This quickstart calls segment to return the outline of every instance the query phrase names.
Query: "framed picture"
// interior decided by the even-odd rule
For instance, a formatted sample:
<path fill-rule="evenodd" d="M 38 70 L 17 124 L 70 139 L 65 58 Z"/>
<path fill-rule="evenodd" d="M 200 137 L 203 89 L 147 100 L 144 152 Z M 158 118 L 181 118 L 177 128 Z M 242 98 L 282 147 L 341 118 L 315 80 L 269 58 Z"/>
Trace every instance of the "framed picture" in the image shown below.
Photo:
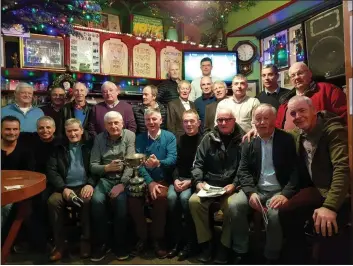
<path fill-rule="evenodd" d="M 136 36 L 154 38 L 160 39 L 164 39 L 163 23 L 163 19 L 139 15 L 133 15 L 132 20 L 132 34 Z"/>
<path fill-rule="evenodd" d="M 20 60 L 21 67 L 30 68 L 53 69 L 64 69 L 64 42 L 63 38 L 59 37 L 42 35 L 35 34 L 31 34 L 30 38 L 20 38 L 20 49 L 21 53 Z"/>
<path fill-rule="evenodd" d="M 259 92 L 259 80 L 248 80 L 248 83 L 247 96 L 251 97 L 255 97 Z"/>
<path fill-rule="evenodd" d="M 99 23 L 89 22 L 87 23 L 87 27 L 106 30 L 116 32 L 121 32 L 120 22 L 120 18 L 118 15 L 114 15 L 103 13 L 101 13 L 101 22 Z"/>
<path fill-rule="evenodd" d="M 281 86 L 288 89 L 292 89 L 293 88 L 293 84 L 292 86 L 289 75 L 289 70 L 285 70 L 281 72 Z"/>

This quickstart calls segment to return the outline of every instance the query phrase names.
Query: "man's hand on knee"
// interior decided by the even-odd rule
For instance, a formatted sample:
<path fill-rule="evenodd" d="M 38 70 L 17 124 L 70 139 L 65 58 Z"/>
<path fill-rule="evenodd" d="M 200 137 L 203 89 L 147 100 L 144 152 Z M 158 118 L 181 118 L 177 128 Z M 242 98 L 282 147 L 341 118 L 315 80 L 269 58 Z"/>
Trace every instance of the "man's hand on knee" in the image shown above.
<path fill-rule="evenodd" d="M 62 193 L 63 198 L 67 201 L 71 200 L 70 199 L 70 194 L 73 193 L 74 193 L 74 191 L 68 188 L 65 188 Z"/>
<path fill-rule="evenodd" d="M 338 231 L 338 227 L 336 219 L 337 215 L 337 213 L 329 209 L 324 207 L 320 207 L 320 208 L 314 210 L 313 216 L 314 224 L 316 233 L 318 234 L 321 232 L 322 236 L 332 236 L 333 234 L 333 230 L 337 235 Z"/>
<path fill-rule="evenodd" d="M 81 189 L 80 194 L 81 198 L 83 198 L 83 199 L 92 197 L 94 189 L 93 188 L 91 185 L 86 185 Z"/>
<path fill-rule="evenodd" d="M 109 193 L 109 197 L 112 199 L 117 197 L 123 192 L 125 188 L 123 184 L 118 184 L 114 186 Z"/>

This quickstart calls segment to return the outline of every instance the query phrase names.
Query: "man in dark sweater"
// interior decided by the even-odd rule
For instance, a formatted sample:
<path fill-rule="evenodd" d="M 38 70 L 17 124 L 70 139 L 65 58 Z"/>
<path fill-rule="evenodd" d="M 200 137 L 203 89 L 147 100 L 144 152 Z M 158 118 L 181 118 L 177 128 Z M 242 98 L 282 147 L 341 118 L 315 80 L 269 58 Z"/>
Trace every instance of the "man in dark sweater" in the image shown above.
<path fill-rule="evenodd" d="M 135 133 L 136 131 L 136 124 L 131 104 L 118 100 L 118 96 L 120 92 L 120 87 L 116 86 L 113 82 L 107 81 L 103 83 L 101 88 L 102 94 L 104 101 L 95 105 L 92 109 L 89 119 L 89 134 L 94 137 L 105 130 L 104 119 L 105 114 L 110 111 L 114 111 L 118 112 L 122 115 L 124 123 L 124 128 L 128 129 Z"/>
<path fill-rule="evenodd" d="M 156 99 L 158 91 L 157 87 L 153 85 L 147 85 L 143 90 L 143 103 L 139 105 L 133 106 L 133 111 L 137 127 L 136 131 L 136 135 L 140 133 L 146 132 L 147 130 L 146 125 L 145 127 L 144 114 L 145 110 L 151 107 L 152 108 L 159 108 L 162 116 L 162 123 L 161 128 L 164 129 L 166 128 L 167 115 L 167 111 L 165 107 L 160 103 L 156 101 Z"/>
<path fill-rule="evenodd" d="M 277 81 L 279 77 L 278 69 L 275 65 L 269 64 L 271 65 L 265 65 L 262 69 L 262 73 L 261 75 L 263 84 L 265 88 L 266 89 L 256 96 L 260 102 L 261 103 L 266 103 L 270 104 L 276 108 L 276 111 L 280 105 L 279 101 L 280 97 L 289 92 L 287 89 L 279 87 Z"/>
<path fill-rule="evenodd" d="M 158 92 L 157 101 L 158 101 L 163 104 L 166 109 L 168 103 L 173 100 L 178 98 L 179 94 L 177 90 L 178 84 L 180 80 L 180 69 L 179 64 L 175 63 L 171 63 L 169 67 L 168 75 L 168 79 L 164 81 L 158 85 Z"/>
<path fill-rule="evenodd" d="M 191 171 L 197 148 L 201 140 L 201 135 L 199 131 L 200 122 L 199 117 L 196 111 L 192 109 L 183 112 L 182 121 L 185 134 L 181 136 L 177 148 L 177 161 L 176 168 L 173 174 L 174 183 L 169 186 L 168 195 L 168 210 L 170 223 L 170 227 L 168 226 L 172 231 L 172 236 L 174 244 L 172 250 L 166 255 L 170 258 L 175 257 L 178 253 L 179 260 L 184 260 L 189 256 L 196 237 L 194 224 L 189 209 L 189 199 L 192 195 L 191 180 Z M 185 227 L 182 226 L 182 216 L 184 216 L 185 222 Z M 181 241 L 184 241 L 184 247 L 181 246 Z"/>

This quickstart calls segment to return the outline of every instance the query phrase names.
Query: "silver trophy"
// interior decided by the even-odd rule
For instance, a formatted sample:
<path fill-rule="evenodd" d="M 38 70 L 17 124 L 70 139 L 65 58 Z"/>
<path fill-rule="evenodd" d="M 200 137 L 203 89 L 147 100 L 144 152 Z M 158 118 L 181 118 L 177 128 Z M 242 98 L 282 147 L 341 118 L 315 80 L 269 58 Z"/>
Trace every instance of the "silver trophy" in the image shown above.
<path fill-rule="evenodd" d="M 137 153 L 135 154 L 124 157 L 124 163 L 128 166 L 132 168 L 133 168 L 134 172 L 133 176 L 130 180 L 127 190 L 128 194 L 133 197 L 140 197 L 144 196 L 146 188 L 146 184 L 143 177 L 139 177 L 138 169 L 141 166 L 145 163 L 146 159 L 146 154 Z"/>

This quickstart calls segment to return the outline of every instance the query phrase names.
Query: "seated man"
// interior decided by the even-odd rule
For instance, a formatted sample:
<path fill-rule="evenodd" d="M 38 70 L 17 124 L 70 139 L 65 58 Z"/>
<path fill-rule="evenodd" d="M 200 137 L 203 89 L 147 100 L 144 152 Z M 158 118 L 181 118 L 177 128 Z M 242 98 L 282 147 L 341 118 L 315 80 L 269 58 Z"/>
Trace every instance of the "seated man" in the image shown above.
<path fill-rule="evenodd" d="M 335 242 L 333 237 L 349 218 L 350 208 L 349 189 L 350 185 L 349 180 L 349 164 L 347 136 L 347 131 L 343 125 L 344 121 L 336 115 L 323 111 L 317 112 L 311 99 L 305 96 L 295 96 L 288 101 L 288 111 L 293 118 L 294 123 L 298 129 L 294 132 L 297 149 L 299 156 L 299 162 L 300 184 L 303 189 L 283 206 L 279 211 L 279 215 L 284 235 L 287 240 L 288 246 L 288 250 L 291 254 L 287 257 L 291 258 L 291 263 L 302 263 L 303 255 L 299 256 L 297 254 L 304 254 L 305 246 L 304 224 L 309 220 L 313 219 L 316 233 L 323 236 L 323 248 L 327 248 L 325 252 L 321 254 L 326 256 L 333 254 L 332 248 Z M 336 260 L 340 258 L 337 249 L 334 254 Z M 335 261 L 327 261 L 330 264 Z M 324 260 L 322 262 L 326 264 Z"/>
<path fill-rule="evenodd" d="M 124 165 L 120 160 L 123 160 L 125 156 L 135 154 L 135 133 L 127 129 L 123 129 L 124 124 L 123 119 L 120 113 L 115 111 L 110 111 L 104 115 L 104 120 L 106 131 L 99 134 L 96 138 L 92 149 L 91 158 L 91 170 L 93 174 L 100 177 L 92 197 L 92 220 L 93 234 L 95 245 L 95 249 L 91 260 L 95 262 L 102 260 L 105 256 L 108 250 L 107 245 L 109 237 L 108 222 L 109 215 L 106 204 L 108 202 L 112 205 L 114 232 L 114 252 L 119 260 L 124 260 L 128 258 L 128 253 L 126 248 L 127 214 L 127 206 L 125 188 L 132 174 L 132 169 Z"/>
<path fill-rule="evenodd" d="M 252 120 L 257 130 L 258 134 L 257 138 L 252 139 L 250 143 L 246 141 L 243 145 L 241 159 L 237 175 L 241 189 L 230 206 L 230 210 L 232 223 L 233 248 L 236 253 L 239 260 L 247 253 L 249 240 L 249 229 L 248 214 L 250 210 L 255 210 L 261 213 L 265 217 L 266 231 L 266 241 L 264 255 L 268 262 L 276 262 L 279 258 L 282 245 L 282 230 L 279 222 L 278 213 L 278 209 L 296 193 L 297 182 L 298 178 L 297 171 L 297 159 L 294 140 L 290 134 L 275 128 L 276 114 L 276 108 L 268 104 L 261 104 L 254 108 Z"/>
<path fill-rule="evenodd" d="M 140 175 L 144 178 L 148 186 L 148 190 L 150 201 L 152 205 L 151 217 L 152 221 L 151 228 L 151 239 L 152 237 L 155 253 L 158 258 L 165 258 L 167 254 L 164 245 L 166 217 L 167 213 L 167 192 L 168 182 L 172 177 L 172 173 L 177 160 L 176 138 L 171 132 L 159 129 L 162 122 L 161 112 L 157 109 L 148 109 L 145 113 L 145 122 L 148 132 L 138 135 L 136 139 L 136 152 L 145 154 L 148 158 L 145 163 L 145 166 L 139 168 Z M 129 210 L 135 225 L 136 232 L 139 239 L 135 249 L 135 253 L 141 253 L 146 248 L 147 234 L 147 225 L 144 214 L 145 198 L 129 197 L 128 200 Z"/>
<path fill-rule="evenodd" d="M 202 245 L 202 251 L 198 259 L 200 262 L 210 262 L 212 254 L 212 236 L 209 223 L 209 208 L 212 203 L 220 201 L 221 207 L 224 214 L 224 219 L 221 239 L 221 243 L 228 248 L 231 246 L 231 232 L 229 212 L 229 202 L 236 196 L 234 195 L 237 185 L 236 174 L 240 160 L 241 152 L 241 142 L 244 132 L 235 121 L 235 115 L 232 109 L 226 108 L 219 108 L 216 119 L 218 125 L 204 136 L 197 150 L 194 166 L 192 173 L 194 185 L 196 186 L 196 192 L 191 197 L 189 201 L 189 206 L 196 228 L 198 243 Z M 206 183 L 212 186 L 224 187 L 225 193 L 220 198 L 201 198 L 196 194 L 199 190 L 203 189 Z M 216 263 L 219 256 L 217 254 Z"/>
<path fill-rule="evenodd" d="M 181 136 L 177 148 L 177 161 L 176 168 L 173 174 L 174 180 L 174 184 L 169 185 L 168 196 L 168 211 L 171 224 L 170 227 L 174 244 L 172 250 L 167 254 L 170 259 L 178 254 L 179 260 L 184 260 L 190 255 L 192 247 L 196 239 L 195 228 L 189 209 L 189 199 L 192 194 L 191 183 L 191 171 L 197 148 L 202 138 L 199 129 L 201 123 L 196 110 L 191 109 L 187 111 L 184 111 L 183 118 L 184 135 Z M 185 223 L 185 227 L 182 226 L 182 216 L 184 216 Z M 182 249 L 181 242 L 183 240 L 184 246 Z"/>
<path fill-rule="evenodd" d="M 53 229 L 55 248 L 50 257 L 51 261 L 60 260 L 65 252 L 65 245 L 66 235 L 64 229 L 64 213 L 68 205 L 74 206 L 72 200 L 72 195 L 75 194 L 83 200 L 82 208 L 80 207 L 82 232 L 81 233 L 81 258 L 87 258 L 90 254 L 90 200 L 93 193 L 95 182 L 89 168 L 89 162 L 91 149 L 88 144 L 82 142 L 83 129 L 80 120 L 73 118 L 66 120 L 65 125 L 66 135 L 68 139 L 68 143 L 62 145 L 58 145 L 52 154 L 47 165 L 47 178 L 49 183 L 53 188 L 55 192 L 48 198 L 48 208 L 49 216 Z"/>

